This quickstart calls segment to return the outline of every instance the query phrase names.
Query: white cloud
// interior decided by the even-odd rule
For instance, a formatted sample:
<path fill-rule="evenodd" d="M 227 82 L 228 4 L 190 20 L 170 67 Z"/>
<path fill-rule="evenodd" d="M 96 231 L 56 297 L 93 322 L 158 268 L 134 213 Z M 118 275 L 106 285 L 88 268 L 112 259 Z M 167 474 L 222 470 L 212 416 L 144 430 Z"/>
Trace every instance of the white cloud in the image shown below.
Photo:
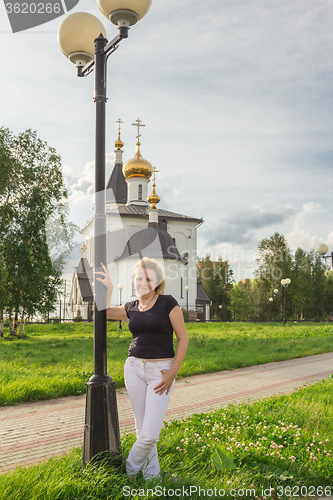
<path fill-rule="evenodd" d="M 68 199 L 69 203 L 74 203 L 78 202 L 84 198 L 93 199 L 92 195 L 94 194 L 95 187 L 95 161 L 90 161 L 85 164 L 83 170 L 83 174 L 76 178 L 72 177 L 74 170 L 70 165 L 63 166 L 63 170 L 64 176 L 66 183 L 68 189 L 69 195 Z M 106 171 L 111 171 L 114 165 L 114 153 L 106 153 Z M 108 179 L 106 178 L 106 184 Z"/>
<path fill-rule="evenodd" d="M 80 178 L 76 179 L 68 188 L 68 201 L 72 209 L 76 205 L 85 205 L 89 202 L 90 206 L 93 202 L 94 188 L 94 182 L 93 178 L 94 174 L 94 162 L 90 162 L 85 165 L 84 170 L 84 175 Z"/>
<path fill-rule="evenodd" d="M 310 217 L 321 211 L 321 205 L 313 202 L 303 204 L 302 212 L 298 213 L 295 218 L 294 225 L 291 231 L 285 235 L 288 243 L 291 249 L 295 250 L 299 247 L 308 250 L 315 248 L 321 243 L 320 238 L 315 234 L 312 233 L 313 229 L 307 229 Z"/>

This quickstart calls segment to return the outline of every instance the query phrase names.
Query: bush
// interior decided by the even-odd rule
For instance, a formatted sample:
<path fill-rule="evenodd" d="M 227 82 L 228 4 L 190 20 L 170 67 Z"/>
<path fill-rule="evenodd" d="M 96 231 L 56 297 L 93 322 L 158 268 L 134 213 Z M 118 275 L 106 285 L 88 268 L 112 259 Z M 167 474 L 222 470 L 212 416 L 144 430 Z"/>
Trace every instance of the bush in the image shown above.
<path fill-rule="evenodd" d="M 83 321 L 82 314 L 81 316 L 81 311 L 79 310 L 76 317 L 72 320 L 75 322 L 79 322 Z"/>

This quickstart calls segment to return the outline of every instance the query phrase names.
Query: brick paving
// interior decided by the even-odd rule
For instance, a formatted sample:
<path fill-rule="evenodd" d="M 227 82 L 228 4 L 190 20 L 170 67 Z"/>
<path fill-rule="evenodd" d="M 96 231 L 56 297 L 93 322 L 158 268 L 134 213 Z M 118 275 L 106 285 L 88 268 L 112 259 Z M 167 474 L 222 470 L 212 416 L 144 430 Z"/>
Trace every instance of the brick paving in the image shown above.
<path fill-rule="evenodd" d="M 290 392 L 307 383 L 314 383 L 333 374 L 333 352 L 304 358 L 209 374 L 187 377 L 176 381 L 166 415 L 166 420 L 170 421 L 194 413 L 204 412 L 241 401 L 250 401 L 273 395 Z M 0 473 L 10 471 L 23 464 L 28 465 L 37 463 L 46 458 L 64 453 L 75 447 L 81 447 L 83 440 L 85 401 L 85 395 L 62 398 L 36 403 L 24 403 L 13 406 L 0 408 Z M 126 389 L 122 388 L 117 391 L 118 412 L 121 432 L 134 430 L 134 419 Z"/>

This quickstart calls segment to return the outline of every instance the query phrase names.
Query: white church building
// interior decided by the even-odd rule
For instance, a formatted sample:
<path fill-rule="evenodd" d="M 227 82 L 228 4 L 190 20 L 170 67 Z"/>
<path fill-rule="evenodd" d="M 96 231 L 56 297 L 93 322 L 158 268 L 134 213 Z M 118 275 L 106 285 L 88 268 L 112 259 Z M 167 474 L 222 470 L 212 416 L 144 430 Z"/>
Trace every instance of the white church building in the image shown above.
<path fill-rule="evenodd" d="M 115 306 L 137 298 L 132 279 L 133 265 L 142 257 L 150 257 L 157 261 L 164 270 L 166 281 L 165 293 L 173 295 L 183 310 L 188 310 L 188 320 L 208 321 L 210 300 L 197 277 L 197 230 L 204 220 L 161 209 L 156 206 L 160 201 L 155 190 L 155 167 L 141 156 L 139 137 L 140 138 L 139 128 L 144 125 L 137 119 L 138 132 L 135 157 L 123 164 L 123 143 L 120 138 L 120 128 L 115 146 L 115 165 L 106 186 L 107 244 L 107 260 L 114 287 L 111 303 Z M 93 294 L 92 290 L 94 253 L 94 217 L 81 230 L 84 242 L 79 263 L 74 272 L 69 302 L 69 310 L 72 319 L 80 315 L 85 319 L 91 320 L 93 313 Z M 151 194 L 148 195 L 151 176 L 153 181 Z"/>

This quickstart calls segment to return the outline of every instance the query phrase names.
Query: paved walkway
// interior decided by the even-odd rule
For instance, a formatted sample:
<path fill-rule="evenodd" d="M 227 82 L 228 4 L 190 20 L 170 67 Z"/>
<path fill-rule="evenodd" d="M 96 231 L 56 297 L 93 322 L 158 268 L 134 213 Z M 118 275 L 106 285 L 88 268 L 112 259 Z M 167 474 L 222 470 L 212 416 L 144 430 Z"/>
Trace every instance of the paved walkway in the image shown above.
<path fill-rule="evenodd" d="M 331 375 L 333 371 L 333 352 L 315 356 L 239 369 L 183 378 L 176 382 L 166 414 L 166 420 L 170 421 L 192 413 L 204 412 L 232 403 L 254 400 L 273 395 L 290 392 L 306 383 L 313 383 Z M 0 408 L 0 473 L 12 470 L 22 463 L 27 465 L 37 463 L 43 459 L 66 452 L 75 447 L 81 446 L 83 441 L 85 402 L 85 396 L 61 398 L 43 402 L 19 404 L 15 406 Z M 117 394 L 118 408 L 121 432 L 134 430 L 134 421 L 128 395 L 125 389 L 118 389 Z"/>

